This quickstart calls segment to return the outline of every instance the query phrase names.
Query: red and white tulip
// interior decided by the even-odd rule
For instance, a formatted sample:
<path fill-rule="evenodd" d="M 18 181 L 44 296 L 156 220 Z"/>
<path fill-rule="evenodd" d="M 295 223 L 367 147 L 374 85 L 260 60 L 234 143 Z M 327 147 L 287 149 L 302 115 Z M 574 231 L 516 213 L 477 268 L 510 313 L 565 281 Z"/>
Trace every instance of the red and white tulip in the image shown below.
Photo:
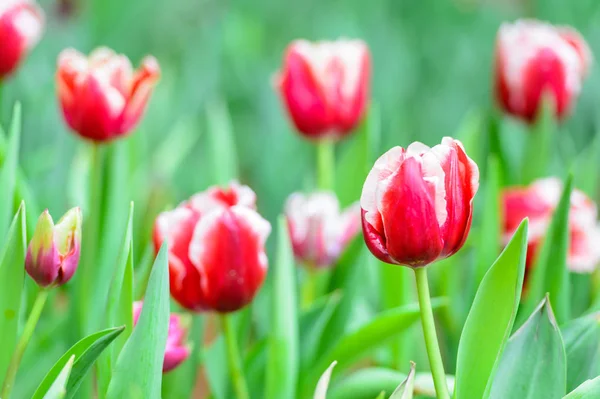
<path fill-rule="evenodd" d="M 264 245 L 271 230 L 270 224 L 255 211 L 255 193 L 248 187 L 233 183 L 227 188 L 212 187 L 203 193 L 197 194 L 171 211 L 161 213 L 155 222 L 154 235 L 155 248 L 157 252 L 165 238 L 169 241 L 169 260 L 170 288 L 173 298 L 185 308 L 196 311 L 211 310 L 222 313 L 236 311 L 251 302 L 264 280 L 268 266 Z"/>
<path fill-rule="evenodd" d="M 556 27 L 547 23 L 534 20 L 519 20 L 512 24 L 506 23 L 501 26 L 497 36 L 495 70 L 495 89 L 498 102 L 505 112 L 529 122 L 535 119 L 540 109 L 544 93 L 548 94 L 554 105 L 556 119 L 562 119 L 570 112 L 581 89 L 583 81 L 591 66 L 592 58 L 588 45 L 578 32 L 568 27 Z"/>
<path fill-rule="evenodd" d="M 44 24 L 44 16 L 42 11 L 34 1 L 28 0 L 2 0 L 0 3 L 0 82 L 14 72 L 30 50 L 35 46 L 41 37 Z"/>
<path fill-rule="evenodd" d="M 360 208 L 358 203 L 353 204 L 341 213 L 338 198 L 331 192 L 319 192 L 308 195 L 297 193 L 292 194 L 287 201 L 285 209 L 291 241 L 296 259 L 308 267 L 325 268 L 333 265 L 350 242 L 356 235 L 360 228 Z"/>
<path fill-rule="evenodd" d="M 367 45 L 361 40 L 340 40 L 334 41 L 311 42 L 304 40 L 296 40 L 289 45 L 285 53 L 282 68 L 276 79 L 276 86 L 291 118 L 298 131 L 309 139 L 341 138 L 351 132 L 365 115 L 369 100 L 370 90 L 371 58 Z"/>
<path fill-rule="evenodd" d="M 412 267 L 423 267 L 439 259 L 443 259 L 457 252 L 463 245 L 470 229 L 473 207 L 473 199 L 479 186 L 479 173 L 477 165 L 468 157 L 460 141 L 445 137 L 440 144 L 431 148 L 419 142 L 412 143 L 408 148 L 394 147 L 378 159 L 365 182 L 360 201 L 362 212 L 362 224 L 365 241 L 371 252 L 384 262 Z"/>
<path fill-rule="evenodd" d="M 84 138 L 97 142 L 106 142 L 127 134 L 136 127 L 144 111 L 160 75 L 160 68 L 155 58 L 150 56 L 144 58 L 139 69 L 134 71 L 127 56 L 117 54 L 110 49 L 102 47 L 95 50 L 87 57 L 73 49 L 64 50 L 59 57 L 57 75 L 58 95 L 65 120 L 71 129 Z"/>
<path fill-rule="evenodd" d="M 536 181 L 527 187 L 514 187 L 505 190 L 502 195 L 503 213 L 503 239 L 506 244 L 520 223 L 525 217 L 529 218 L 527 261 L 526 264 L 528 269 L 534 266 L 535 260 L 551 221 L 554 212 L 559 202 L 562 190 L 562 182 L 556 178 L 545 178 Z M 594 271 L 600 259 L 600 230 L 597 224 L 597 209 L 595 203 L 582 192 L 575 189 L 572 193 L 571 198 L 569 220 L 569 250 L 567 260 L 567 265 L 572 272 L 587 273 Z"/>

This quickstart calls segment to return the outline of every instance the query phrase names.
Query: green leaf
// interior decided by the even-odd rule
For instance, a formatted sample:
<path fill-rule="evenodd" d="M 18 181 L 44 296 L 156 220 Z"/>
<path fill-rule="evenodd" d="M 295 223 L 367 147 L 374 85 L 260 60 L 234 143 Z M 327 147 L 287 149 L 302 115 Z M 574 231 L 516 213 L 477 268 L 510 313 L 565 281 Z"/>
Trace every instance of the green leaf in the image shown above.
<path fill-rule="evenodd" d="M 592 198 L 596 198 L 597 194 L 599 177 L 600 172 L 597 166 L 600 161 L 600 132 L 597 132 L 592 142 L 575 160 L 574 171 L 575 186 Z"/>
<path fill-rule="evenodd" d="M 418 320 L 420 315 L 418 304 L 412 304 L 382 312 L 369 322 L 355 331 L 348 334 L 337 340 L 337 344 L 319 358 L 312 370 L 307 379 L 302 385 L 307 387 L 314 386 L 318 377 L 317 372 L 326 368 L 328 365 L 337 360 L 339 372 L 344 370 L 370 351 L 386 343 L 387 340 L 399 334 Z M 445 304 L 443 300 L 437 299 L 432 299 L 432 306 L 434 310 Z M 302 398 L 307 395 L 301 395 Z"/>
<path fill-rule="evenodd" d="M 376 399 L 385 399 L 385 391 L 381 391 L 379 395 L 377 395 Z"/>
<path fill-rule="evenodd" d="M 567 392 L 572 390 L 585 381 L 600 375 L 600 322 L 599 317 L 600 313 L 593 313 L 571 321 L 561 328 L 567 356 Z"/>
<path fill-rule="evenodd" d="M 551 146 L 553 142 L 553 138 L 556 128 L 556 123 L 554 115 L 554 98 L 548 93 L 543 93 L 542 100 L 542 105 L 535 122 L 531 127 L 531 131 L 527 134 L 526 139 L 525 151 L 521 163 L 521 183 L 526 185 L 531 183 L 536 179 L 546 176 L 552 155 Z"/>
<path fill-rule="evenodd" d="M 365 368 L 357 371 L 346 377 L 332 386 L 328 399 L 370 399 L 374 397 L 381 391 L 393 392 L 400 383 L 406 378 L 406 374 L 401 373 L 395 370 L 384 368 Z"/>
<path fill-rule="evenodd" d="M 239 167 L 237 161 L 237 151 L 235 145 L 235 139 L 230 116 L 226 104 L 220 100 L 216 100 L 208 104 L 206 111 L 207 116 L 208 134 L 209 144 L 212 150 L 214 179 L 216 184 L 223 185 L 228 184 L 232 179 L 237 179 L 239 172 Z"/>
<path fill-rule="evenodd" d="M 489 391 L 494 374 L 505 346 L 510 336 L 519 304 L 524 275 L 527 241 L 527 228 L 528 224 L 525 219 L 521 224 L 504 250 L 485 275 L 480 285 L 464 326 L 459 343 L 457 363 L 455 399 L 485 398 Z"/>
<path fill-rule="evenodd" d="M 574 390 L 564 397 L 563 399 L 596 399 L 600 397 L 600 377 L 597 377 L 592 380 L 588 380 L 583 383 Z"/>
<path fill-rule="evenodd" d="M 2 345 L 0 352 L 0 382 L 3 381 L 10 362 L 11 357 L 16 345 L 18 327 L 25 273 L 24 265 L 26 246 L 25 204 L 22 204 L 14 218 L 8 232 L 7 239 L 0 255 L 0 301 L 0 341 Z"/>
<path fill-rule="evenodd" d="M 68 360 L 61 371 L 48 390 L 48 392 L 44 395 L 43 399 L 62 399 L 66 397 L 67 390 L 66 386 L 69 379 L 73 364 L 74 360 L 74 354 Z"/>
<path fill-rule="evenodd" d="M 550 305 L 549 298 L 546 297 L 526 322 L 510 339 L 500 362 L 491 390 L 490 399 L 513 399 L 542 398 L 547 399 L 562 398 L 566 391 L 566 356 L 562 338 Z"/>
<path fill-rule="evenodd" d="M 266 398 L 292 398 L 296 396 L 295 391 L 297 383 L 298 365 L 298 335 L 296 281 L 296 269 L 285 216 L 280 216 L 278 220 L 278 239 L 277 256 L 275 265 L 272 295 L 272 315 L 269 340 L 268 363 L 266 374 Z"/>
<path fill-rule="evenodd" d="M 519 315 L 519 322 L 523 320 L 543 298 L 547 292 L 553 305 L 558 324 L 562 324 L 570 319 L 570 296 L 569 273 L 567 266 L 567 260 L 569 241 L 569 213 L 572 188 L 572 176 L 569 176 L 565 182 L 563 191 L 542 245 L 534 265 L 529 282 L 528 292 Z"/>
<path fill-rule="evenodd" d="M 71 376 L 67 385 L 67 394 L 66 398 L 70 398 L 74 396 L 83 379 L 101 353 L 123 332 L 124 327 L 116 327 L 97 332 L 86 337 L 79 341 L 68 350 L 54 365 L 46 375 L 34 393 L 32 399 L 40 399 L 46 397 L 48 391 L 53 383 L 57 378 L 69 360 L 74 358 L 73 368 L 71 372 Z"/>
<path fill-rule="evenodd" d="M 483 150 L 486 147 L 481 145 L 482 131 L 484 131 L 484 115 L 482 111 L 477 109 L 469 110 L 463 119 L 461 120 L 459 128 L 454 137 L 457 137 L 463 145 L 467 154 L 478 164 L 482 165 L 485 161 L 485 155 Z"/>
<path fill-rule="evenodd" d="M 316 399 L 326 399 L 327 395 L 327 391 L 329 386 L 329 384 L 333 370 L 337 363 L 335 360 L 325 371 L 321 376 L 318 381 L 313 398 Z"/>
<path fill-rule="evenodd" d="M 168 245 L 165 240 L 156 258 L 150 278 L 144 300 L 144 305 L 135 328 L 123 348 L 116 362 L 108 390 L 107 398 L 142 398 L 147 399 L 160 398 L 161 392 L 162 370 L 169 323 L 169 287 L 168 262 Z"/>
<path fill-rule="evenodd" d="M 411 365 L 409 373 L 405 381 L 403 381 L 401 385 L 394 391 L 389 399 L 412 399 L 414 390 L 415 368 L 415 363 L 411 361 Z"/>
<path fill-rule="evenodd" d="M 20 103 L 16 103 L 14 107 L 5 158 L 0 171 L 0 187 L 2 187 L 2 195 L 0 198 L 0 239 L 4 238 L 9 225 L 10 218 L 13 212 L 13 201 L 16 185 L 16 180 L 18 168 L 18 160 L 20 144 L 21 128 L 21 107 Z M 2 370 L 0 366 L 0 376 Z"/>

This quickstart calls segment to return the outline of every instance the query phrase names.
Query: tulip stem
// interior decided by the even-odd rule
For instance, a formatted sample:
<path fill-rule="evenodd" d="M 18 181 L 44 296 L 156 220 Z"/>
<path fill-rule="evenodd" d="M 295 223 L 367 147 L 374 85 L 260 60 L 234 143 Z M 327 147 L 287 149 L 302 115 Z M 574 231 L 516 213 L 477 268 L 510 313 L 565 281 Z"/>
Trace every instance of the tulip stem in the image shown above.
<path fill-rule="evenodd" d="M 317 186 L 319 190 L 334 190 L 334 184 L 335 160 L 334 143 L 332 140 L 322 139 L 317 144 Z"/>
<path fill-rule="evenodd" d="M 317 296 L 317 292 L 318 276 L 316 270 L 312 264 L 307 264 L 305 268 L 306 270 L 306 278 L 302 287 L 302 308 L 306 309 L 311 305 Z"/>
<path fill-rule="evenodd" d="M 35 300 L 33 307 L 24 327 L 24 329 L 12 355 L 2 388 L 2 393 L 0 397 L 4 399 L 9 399 L 10 395 L 19 367 L 21 360 L 30 340 L 32 336 L 41 314 L 48 296 L 50 290 L 42 288 L 39 291 Z"/>
<path fill-rule="evenodd" d="M 439 345 L 436 333 L 435 324 L 432 309 L 428 284 L 427 271 L 425 267 L 414 269 L 416 280 L 423 332 L 435 388 L 438 399 L 449 399 L 450 397 L 448 392 L 445 373 Z"/>
<path fill-rule="evenodd" d="M 231 316 L 224 313 L 221 317 L 221 323 L 222 331 L 225 337 L 226 342 L 228 362 L 230 373 L 233 383 L 237 399 L 249 399 L 249 397 L 247 385 L 243 371 L 242 364 L 234 328 L 233 329 Z"/>

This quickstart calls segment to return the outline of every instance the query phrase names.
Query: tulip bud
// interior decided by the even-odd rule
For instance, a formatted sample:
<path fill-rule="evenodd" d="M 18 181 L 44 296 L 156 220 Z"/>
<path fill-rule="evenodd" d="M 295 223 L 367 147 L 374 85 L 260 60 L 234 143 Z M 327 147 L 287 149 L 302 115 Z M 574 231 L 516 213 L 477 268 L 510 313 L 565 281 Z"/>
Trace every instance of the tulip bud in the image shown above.
<path fill-rule="evenodd" d="M 35 46 L 41 37 L 44 23 L 44 19 L 42 11 L 33 1 L 27 0 L 2 0 L 0 3 L 0 81 L 1 81 L 16 70 L 21 61 L 25 58 L 27 52 Z"/>
<path fill-rule="evenodd" d="M 292 194 L 286 204 L 285 212 L 293 248 L 296 259 L 308 266 L 319 268 L 325 268 L 333 265 L 352 239 L 356 236 L 360 227 L 360 209 L 358 203 L 353 204 L 340 214 L 338 198 L 331 192 L 320 192 L 308 196 L 298 193 Z"/>
<path fill-rule="evenodd" d="M 400 147 L 394 147 L 378 159 L 364 183 L 361 199 L 363 233 L 367 246 L 376 257 L 384 262 L 412 267 L 421 267 L 454 254 L 462 247 L 470 230 L 473 198 L 478 189 L 479 173 L 477 165 L 468 157 L 459 141 L 445 136 L 440 145 L 430 148 L 419 142 L 412 143 L 406 150 Z"/>
<path fill-rule="evenodd" d="M 188 329 L 180 315 L 173 313 L 171 313 L 169 320 L 168 336 L 167 339 L 163 364 L 163 374 L 174 369 L 186 360 L 192 352 L 186 342 L 187 332 Z M 143 306 L 143 301 L 136 301 L 133 305 L 133 317 L 134 325 L 136 325 Z"/>
<path fill-rule="evenodd" d="M 587 43 L 575 30 L 565 27 L 555 27 L 547 23 L 534 20 L 519 20 L 512 24 L 502 24 L 497 37 L 495 69 L 496 97 L 504 111 L 532 123 L 540 109 L 542 94 L 547 93 L 554 104 L 555 118 L 562 119 L 569 113 L 581 89 L 583 79 L 590 68 L 592 59 Z"/>
<path fill-rule="evenodd" d="M 45 287 L 53 285 L 62 285 L 69 281 L 77 268 L 80 256 L 82 215 L 79 208 L 73 208 L 66 213 L 55 226 L 52 218 L 47 210 L 42 213 L 38 220 L 34 234 L 27 251 L 25 262 L 26 271 L 40 286 Z"/>
<path fill-rule="evenodd" d="M 98 48 L 87 57 L 72 49 L 65 50 L 59 55 L 57 75 L 58 95 L 65 120 L 71 129 L 84 138 L 99 142 L 106 142 L 125 135 L 135 128 L 141 118 L 154 87 L 160 76 L 160 69 L 155 57 L 146 57 L 137 71 L 133 71 L 132 66 L 128 58 L 123 55 L 118 55 L 108 48 Z"/>
<path fill-rule="evenodd" d="M 353 130 L 364 116 L 369 99 L 371 61 L 367 45 L 362 40 L 339 40 L 332 42 L 325 41 L 313 43 L 303 40 L 298 40 L 291 43 L 285 53 L 282 69 L 276 78 L 276 86 L 291 118 L 297 130 L 308 139 L 341 138 Z"/>
<path fill-rule="evenodd" d="M 210 188 L 206 192 L 198 194 L 171 211 L 161 213 L 156 221 L 153 235 L 156 252 L 167 237 L 169 248 L 169 266 L 171 295 L 181 306 L 194 311 L 212 310 L 222 313 L 236 311 L 250 302 L 264 281 L 267 269 L 267 258 L 263 247 L 271 229 L 270 224 L 254 210 L 255 194 L 247 187 L 233 183 L 228 189 Z"/>
<path fill-rule="evenodd" d="M 503 215 L 503 240 L 505 245 L 525 217 L 529 217 L 528 246 L 526 265 L 529 271 L 534 264 L 542 242 L 545 237 L 554 212 L 559 202 L 562 191 L 562 182 L 556 178 L 545 178 L 536 181 L 527 187 L 514 187 L 504 190 L 502 195 Z M 594 271 L 600 259 L 600 250 L 598 246 L 600 239 L 600 230 L 597 225 L 597 209 L 595 203 L 582 192 L 576 189 L 571 193 L 569 220 L 569 239 L 570 243 L 567 258 L 567 265 L 572 272 L 585 273 L 590 273 Z"/>

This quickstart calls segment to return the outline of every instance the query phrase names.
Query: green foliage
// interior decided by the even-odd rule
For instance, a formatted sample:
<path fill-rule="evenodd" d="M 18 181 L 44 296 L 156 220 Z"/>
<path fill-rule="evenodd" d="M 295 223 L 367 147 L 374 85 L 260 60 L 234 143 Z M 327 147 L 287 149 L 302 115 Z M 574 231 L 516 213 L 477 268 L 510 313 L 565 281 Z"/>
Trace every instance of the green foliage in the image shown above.
<path fill-rule="evenodd" d="M 413 397 L 414 386 L 415 372 L 415 364 L 411 363 L 410 371 L 406 379 L 398 387 L 392 394 L 389 399 L 412 399 Z"/>
<path fill-rule="evenodd" d="M 593 313 L 571 321 L 561 327 L 567 358 L 567 391 L 569 392 L 585 381 L 600 375 L 600 325 L 598 313 Z"/>

